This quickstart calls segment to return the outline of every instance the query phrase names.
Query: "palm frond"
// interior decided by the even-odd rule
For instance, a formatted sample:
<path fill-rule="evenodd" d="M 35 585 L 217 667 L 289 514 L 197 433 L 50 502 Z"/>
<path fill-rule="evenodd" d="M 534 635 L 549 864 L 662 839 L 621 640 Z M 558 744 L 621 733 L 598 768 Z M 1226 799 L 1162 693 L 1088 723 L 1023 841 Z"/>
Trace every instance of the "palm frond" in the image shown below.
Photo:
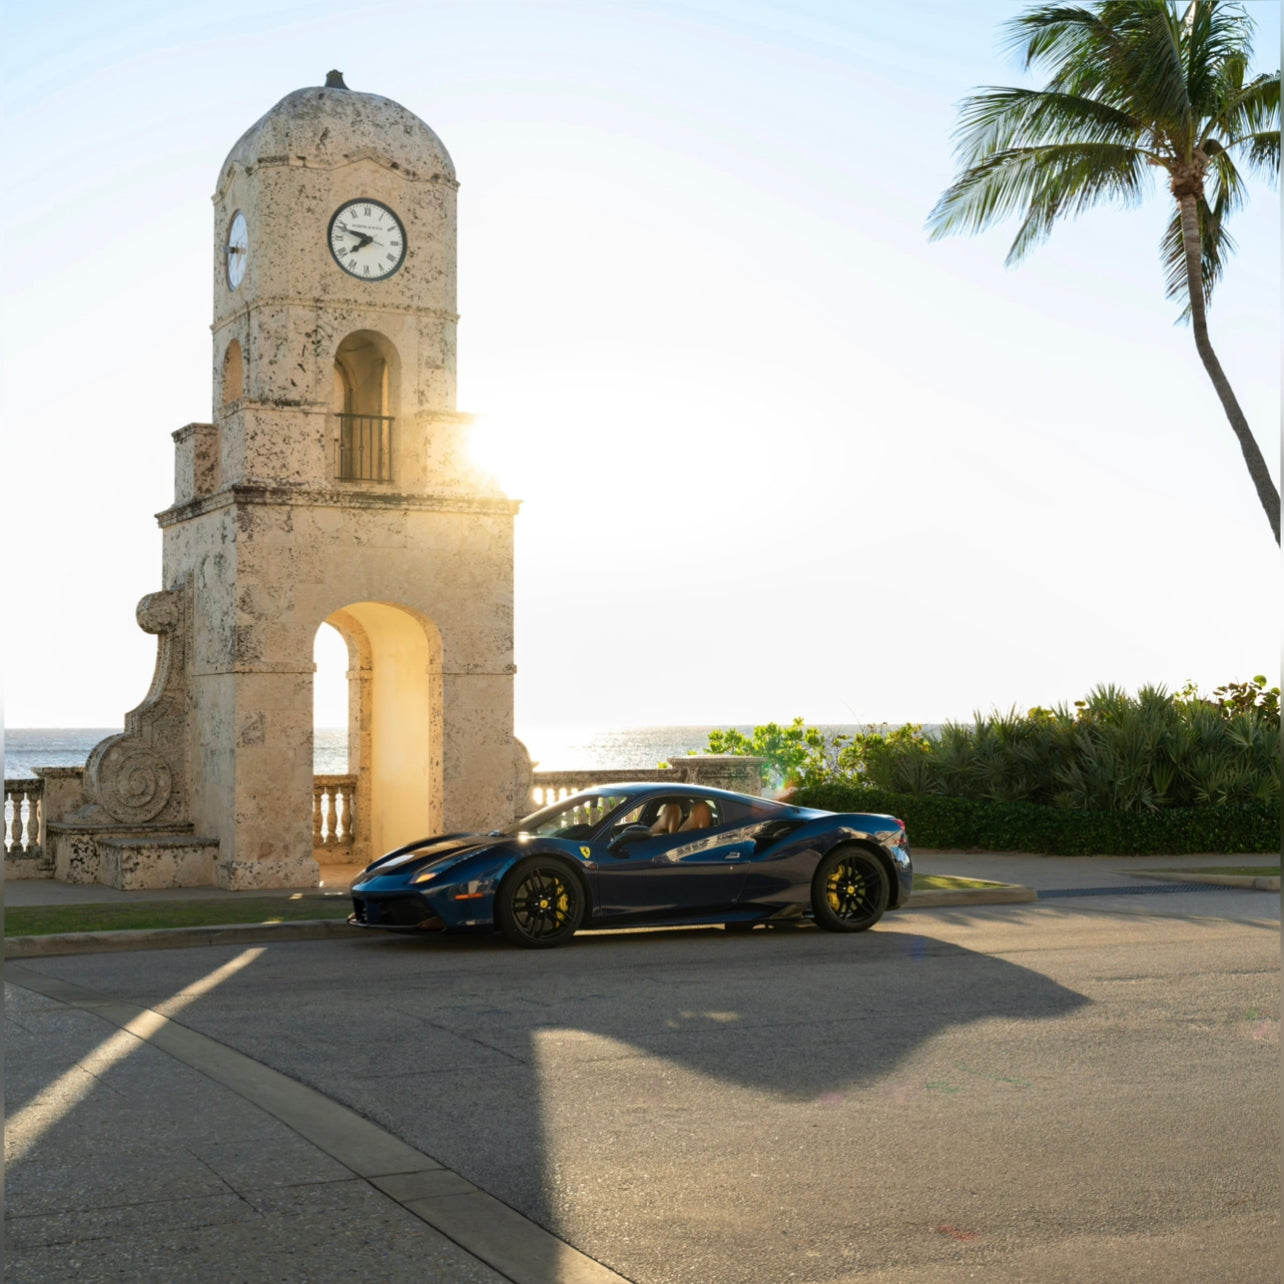
<path fill-rule="evenodd" d="M 954 132 L 957 158 L 962 166 L 969 167 L 997 152 L 1020 146 L 1085 143 L 1133 144 L 1142 136 L 1142 126 L 1136 118 L 1114 107 L 1084 96 L 1009 87 L 987 87 L 961 102 L 959 123 Z"/>
<path fill-rule="evenodd" d="M 1261 134 L 1253 134 L 1244 139 L 1235 139 L 1236 143 L 1242 144 L 1247 151 L 1249 166 L 1269 179 L 1271 186 L 1275 186 L 1280 174 L 1280 130 L 1271 130 Z"/>
<path fill-rule="evenodd" d="M 1034 246 L 1046 238 L 1057 218 L 1065 214 L 1076 215 L 1105 200 L 1129 207 L 1140 202 L 1150 168 L 1137 148 L 1114 144 L 1063 144 L 1048 146 L 1009 149 L 996 154 L 965 172 L 942 196 L 928 218 L 929 239 L 935 240 L 957 232 L 982 230 L 1019 211 L 1024 221 L 1006 259 L 1009 266 L 1021 260 Z"/>
<path fill-rule="evenodd" d="M 1255 134 L 1273 129 L 1278 130 L 1280 122 L 1280 75 L 1276 73 L 1259 75 L 1247 85 L 1232 91 L 1209 117 L 1205 132 L 1209 137 L 1215 132 L 1231 139 L 1247 134 Z"/>
<path fill-rule="evenodd" d="M 1229 94 L 1242 85 L 1252 47 L 1253 23 L 1243 5 L 1222 0 L 1200 0 L 1188 6 L 1183 17 L 1185 32 L 1183 42 L 1184 79 L 1194 115 L 1198 118 L 1213 115 Z"/>
<path fill-rule="evenodd" d="M 1274 183 L 1278 180 L 1280 155 L 1280 78 L 1278 73 L 1262 75 L 1231 93 L 1205 124 L 1201 146 L 1211 155 L 1219 148 L 1242 155 L 1248 170 Z"/>
<path fill-rule="evenodd" d="M 1188 153 L 1195 139 L 1195 119 L 1183 58 L 1182 22 L 1174 7 L 1165 0 L 1107 0 L 1098 7 L 1102 22 L 1110 28 L 1121 50 L 1115 57 L 1119 74 L 1113 84 L 1113 90 L 1135 110 L 1151 119 L 1179 152 Z"/>
<path fill-rule="evenodd" d="M 1092 9 L 1073 5 L 1038 5 L 1013 19 L 1002 28 L 1001 44 L 1020 59 L 1026 71 L 1043 64 L 1053 76 L 1048 88 L 1082 95 L 1092 95 L 1109 81 L 1111 67 L 1120 64 L 1125 52 L 1116 35 Z"/>

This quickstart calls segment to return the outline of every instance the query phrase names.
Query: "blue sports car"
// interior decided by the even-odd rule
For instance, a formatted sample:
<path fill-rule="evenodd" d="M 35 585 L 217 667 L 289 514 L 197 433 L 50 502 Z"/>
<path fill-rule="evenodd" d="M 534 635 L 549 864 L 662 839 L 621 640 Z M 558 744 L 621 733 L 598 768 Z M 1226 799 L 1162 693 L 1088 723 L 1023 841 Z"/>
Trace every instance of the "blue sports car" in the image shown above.
<path fill-rule="evenodd" d="M 725 924 L 729 929 L 749 930 L 758 923 L 809 920 L 828 930 L 854 932 L 871 928 L 888 909 L 904 907 L 912 892 L 912 864 L 904 823 L 887 815 L 830 813 L 699 786 L 621 783 L 584 790 L 490 834 L 449 834 L 406 844 L 369 865 L 352 886 L 355 926 L 406 931 L 500 931 L 516 945 L 538 949 L 566 943 L 579 929 L 651 925 Z"/>

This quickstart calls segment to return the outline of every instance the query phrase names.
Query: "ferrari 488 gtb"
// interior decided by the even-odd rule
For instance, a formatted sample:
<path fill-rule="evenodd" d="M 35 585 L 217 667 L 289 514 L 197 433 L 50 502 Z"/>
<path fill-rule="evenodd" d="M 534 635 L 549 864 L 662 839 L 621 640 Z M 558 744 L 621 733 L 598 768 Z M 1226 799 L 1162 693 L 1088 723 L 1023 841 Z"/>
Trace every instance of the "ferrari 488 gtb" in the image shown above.
<path fill-rule="evenodd" d="M 497 832 L 435 836 L 402 846 L 368 866 L 352 886 L 354 925 L 405 931 L 500 931 L 516 945 L 539 948 L 563 944 L 581 929 L 652 925 L 722 924 L 744 930 L 760 923 L 807 920 L 830 931 L 855 932 L 874 926 L 886 910 L 905 906 L 912 890 L 911 856 L 903 822 L 881 814 L 835 814 L 699 786 L 625 783 L 595 787 L 559 801 Z"/>

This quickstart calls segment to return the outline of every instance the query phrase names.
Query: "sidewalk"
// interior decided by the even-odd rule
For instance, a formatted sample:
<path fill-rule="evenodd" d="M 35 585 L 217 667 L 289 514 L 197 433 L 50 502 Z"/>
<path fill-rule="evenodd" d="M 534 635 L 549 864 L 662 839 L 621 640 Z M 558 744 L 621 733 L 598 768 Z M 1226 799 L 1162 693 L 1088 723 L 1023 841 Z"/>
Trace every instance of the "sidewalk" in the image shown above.
<path fill-rule="evenodd" d="M 7 963 L 5 993 L 6 1097 L 6 1281 L 197 1281 L 212 1284 L 259 1284 L 366 1278 L 402 1284 L 619 1284 L 620 1278 L 433 1160 L 323 1095 L 161 1015 L 58 980 L 32 966 Z M 238 965 L 239 955 L 206 978 L 207 986 Z"/>

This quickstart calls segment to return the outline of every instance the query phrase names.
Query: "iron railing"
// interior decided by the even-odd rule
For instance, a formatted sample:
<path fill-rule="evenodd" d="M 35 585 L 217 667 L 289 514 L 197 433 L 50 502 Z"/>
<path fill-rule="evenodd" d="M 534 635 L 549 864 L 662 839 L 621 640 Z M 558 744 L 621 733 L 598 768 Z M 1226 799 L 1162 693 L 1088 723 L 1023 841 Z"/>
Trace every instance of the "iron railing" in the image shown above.
<path fill-rule="evenodd" d="M 373 415 L 339 414 L 339 442 L 338 479 L 349 481 L 392 481 L 392 439 L 393 417 Z"/>

